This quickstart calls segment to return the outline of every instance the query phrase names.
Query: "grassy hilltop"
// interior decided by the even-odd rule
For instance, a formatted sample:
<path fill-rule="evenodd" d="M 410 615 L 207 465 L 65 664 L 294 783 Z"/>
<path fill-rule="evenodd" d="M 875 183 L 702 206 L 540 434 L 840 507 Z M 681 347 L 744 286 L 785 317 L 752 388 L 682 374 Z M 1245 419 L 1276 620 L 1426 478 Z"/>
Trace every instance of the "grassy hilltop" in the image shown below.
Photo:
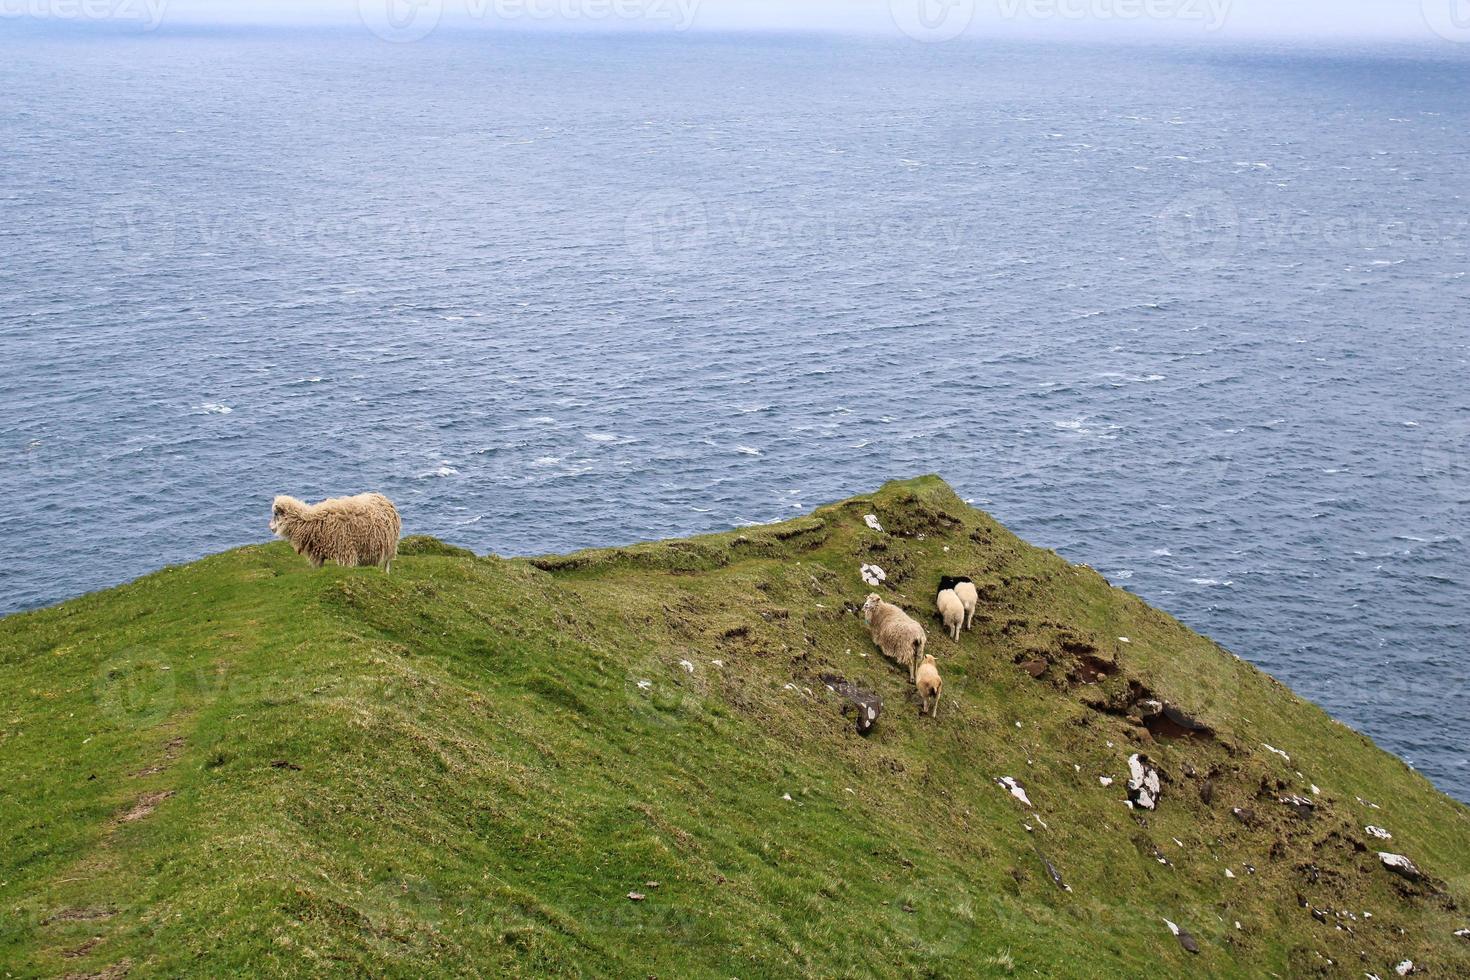
<path fill-rule="evenodd" d="M 1020 541 L 936 479 L 923 477 L 776 526 L 529 561 L 480 557 L 426 538 L 408 540 L 390 578 L 374 569 L 312 569 L 282 543 L 242 548 L 0 624 L 0 976 L 548 975 L 697 977 L 876 976 L 1390 976 L 1403 959 L 1435 977 L 1470 976 L 1470 849 L 1470 814 L 1404 765 L 1241 660 L 1098 576 Z M 920 717 L 905 674 L 875 652 L 860 617 L 863 562 L 886 570 L 885 595 L 921 618 L 947 683 L 938 721 Z M 970 573 L 982 591 L 975 629 L 953 644 L 930 610 L 940 574 Z M 829 671 L 882 695 L 887 706 L 872 737 L 860 738 L 818 676 Z M 1156 763 L 1164 781 L 1156 813 L 1127 807 L 1128 757 L 1138 751 Z M 1407 855 L 1424 874 L 1415 882 L 1384 869 L 1378 850 Z M 1149 715 L 1148 701 L 1170 702 L 1202 731 Z M 1199 953 L 1187 952 L 1164 919 L 1192 935 Z M 996 783 L 1018 779 L 1031 808 Z"/>

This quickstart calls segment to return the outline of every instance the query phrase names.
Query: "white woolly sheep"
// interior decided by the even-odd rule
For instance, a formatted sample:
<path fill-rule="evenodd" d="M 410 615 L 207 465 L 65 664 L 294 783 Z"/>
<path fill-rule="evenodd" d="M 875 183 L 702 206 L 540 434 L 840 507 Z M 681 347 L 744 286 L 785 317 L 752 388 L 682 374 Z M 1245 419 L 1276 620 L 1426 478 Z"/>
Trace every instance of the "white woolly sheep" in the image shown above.
<path fill-rule="evenodd" d="M 957 642 L 965 619 L 965 610 L 964 605 L 954 590 L 945 590 L 938 593 L 936 602 L 938 611 L 943 622 L 952 639 Z"/>
<path fill-rule="evenodd" d="M 275 497 L 269 528 L 275 535 L 289 542 L 296 552 L 307 557 L 317 569 L 328 560 L 347 567 L 375 565 L 389 573 L 396 554 L 401 528 L 399 515 L 389 498 L 377 493 L 367 493 L 349 497 L 328 499 L 312 506 L 292 497 L 283 495 Z"/>
<path fill-rule="evenodd" d="M 933 718 L 937 719 L 937 710 L 943 686 L 943 682 L 936 665 L 935 658 L 931 655 L 925 655 L 916 672 L 915 684 L 922 699 L 921 714 L 928 713 Z"/>
<path fill-rule="evenodd" d="M 897 606 L 886 602 L 877 594 L 870 594 L 863 607 L 863 614 L 873 639 L 885 656 L 908 669 L 913 682 L 918 659 L 922 656 L 927 637 L 922 627 Z"/>
<path fill-rule="evenodd" d="M 965 615 L 964 629 L 968 630 L 972 627 L 974 615 L 978 604 L 978 592 L 973 582 L 965 581 L 957 584 L 953 590 L 964 606 L 966 617 Z"/>
<path fill-rule="evenodd" d="M 942 576 L 937 591 L 953 590 L 964 605 L 966 614 L 964 629 L 968 630 L 972 626 L 974 614 L 978 604 L 978 592 L 972 580 L 967 576 Z"/>

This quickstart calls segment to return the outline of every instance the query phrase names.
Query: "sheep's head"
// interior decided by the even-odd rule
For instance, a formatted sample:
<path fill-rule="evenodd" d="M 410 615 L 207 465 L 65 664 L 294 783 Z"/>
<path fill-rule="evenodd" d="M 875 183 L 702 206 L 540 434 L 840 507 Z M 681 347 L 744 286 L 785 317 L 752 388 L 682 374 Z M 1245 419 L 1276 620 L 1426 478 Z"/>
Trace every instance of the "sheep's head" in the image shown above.
<path fill-rule="evenodd" d="M 881 596 L 875 593 L 868 594 L 868 596 L 862 608 L 865 621 L 870 621 L 872 611 L 882 600 Z"/>
<path fill-rule="evenodd" d="M 282 521 L 289 517 L 297 515 L 304 506 L 302 502 L 293 497 L 281 495 L 274 498 L 271 518 L 268 526 L 270 531 L 278 536 L 285 537 Z"/>
<path fill-rule="evenodd" d="M 921 661 L 921 666 L 931 665 L 935 665 L 936 661 L 934 655 L 930 654 L 926 654 Z"/>

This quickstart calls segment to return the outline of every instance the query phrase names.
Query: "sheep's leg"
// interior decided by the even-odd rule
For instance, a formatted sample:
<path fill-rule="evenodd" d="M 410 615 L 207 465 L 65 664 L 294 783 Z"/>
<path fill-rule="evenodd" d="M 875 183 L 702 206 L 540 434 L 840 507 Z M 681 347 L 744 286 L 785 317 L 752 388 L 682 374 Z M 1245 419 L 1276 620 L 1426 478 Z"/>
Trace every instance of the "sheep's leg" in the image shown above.
<path fill-rule="evenodd" d="M 931 718 L 938 720 L 937 719 L 937 711 L 940 698 L 942 691 L 942 687 L 940 690 L 936 691 L 931 712 Z"/>

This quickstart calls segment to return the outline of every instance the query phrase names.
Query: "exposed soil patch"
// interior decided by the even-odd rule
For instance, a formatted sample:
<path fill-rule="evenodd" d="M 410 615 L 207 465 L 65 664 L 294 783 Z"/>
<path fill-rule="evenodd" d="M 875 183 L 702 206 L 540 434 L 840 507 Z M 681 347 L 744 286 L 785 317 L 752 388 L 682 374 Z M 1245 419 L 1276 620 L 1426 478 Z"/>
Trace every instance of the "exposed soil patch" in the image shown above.
<path fill-rule="evenodd" d="M 1173 739 L 1196 738 L 1208 740 L 1215 738 L 1214 730 L 1191 716 L 1173 704 L 1164 702 L 1159 713 L 1144 717 L 1144 725 L 1156 739 Z"/>
<path fill-rule="evenodd" d="M 63 958 L 74 959 L 79 958 L 87 955 L 105 940 L 100 936 L 89 939 L 80 945 L 72 949 L 63 952 Z"/>
<path fill-rule="evenodd" d="M 68 908 L 54 914 L 44 920 L 44 924 L 49 924 L 57 922 L 72 922 L 105 920 L 115 915 L 115 910 L 100 908 Z"/>
<path fill-rule="evenodd" d="M 174 795 L 174 791 L 159 791 L 145 794 L 134 803 L 131 808 L 119 817 L 119 822 L 125 823 L 138 821 L 146 818 L 152 814 L 162 802 Z"/>
<path fill-rule="evenodd" d="M 131 960 L 125 959 L 106 968 L 100 972 L 92 973 L 71 973 L 64 976 L 63 980 L 120 980 L 128 975 L 131 969 Z"/>
<path fill-rule="evenodd" d="M 1096 685 L 1117 672 L 1117 665 L 1102 659 L 1092 654 L 1087 654 L 1078 658 L 1077 665 L 1068 676 L 1072 682 L 1088 685 Z M 1063 644 L 1065 650 L 1068 644 Z"/>

